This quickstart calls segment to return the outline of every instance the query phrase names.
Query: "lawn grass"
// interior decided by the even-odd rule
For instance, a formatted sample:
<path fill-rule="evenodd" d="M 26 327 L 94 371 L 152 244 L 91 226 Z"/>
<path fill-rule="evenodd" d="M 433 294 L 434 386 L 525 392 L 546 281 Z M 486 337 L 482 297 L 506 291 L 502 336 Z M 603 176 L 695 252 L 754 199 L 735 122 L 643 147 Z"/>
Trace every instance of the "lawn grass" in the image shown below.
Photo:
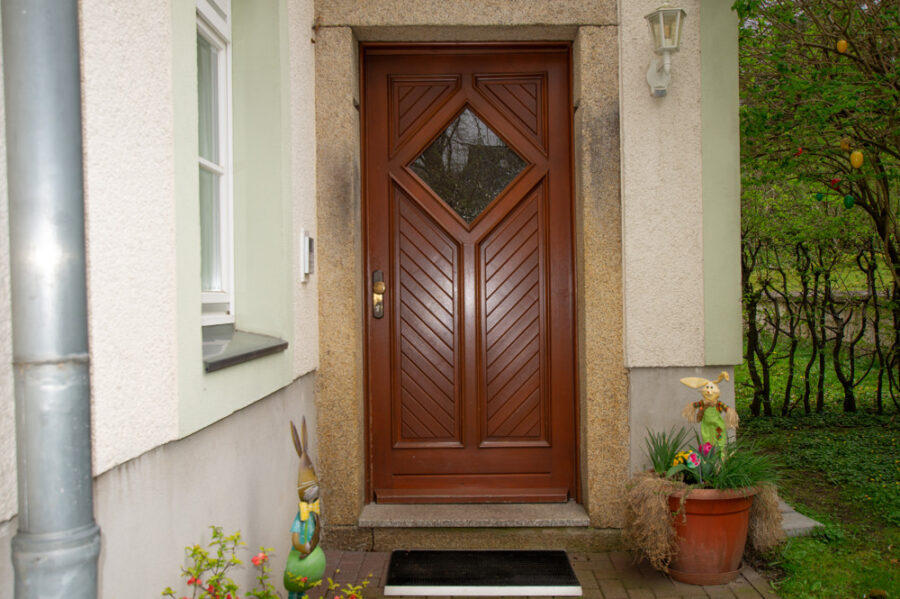
<path fill-rule="evenodd" d="M 839 413 L 841 392 L 832 385 L 826 384 L 827 410 L 824 414 L 803 415 L 799 410 L 790 417 L 752 417 L 749 412 L 749 394 L 738 391 L 738 410 L 742 418 L 741 433 L 755 441 L 761 449 L 777 455 L 782 465 L 781 495 L 799 511 L 823 523 L 825 527 L 811 536 L 791 539 L 782 547 L 762 556 L 757 563 L 773 580 L 773 586 L 783 599 L 865 597 L 875 589 L 885 591 L 890 598 L 900 598 L 900 416 L 895 414 L 880 416 L 871 413 L 871 396 L 860 392 L 860 411 L 855 414 Z M 738 367 L 735 377 L 738 390 L 746 380 L 746 370 Z"/>
<path fill-rule="evenodd" d="M 789 372 L 788 347 L 785 336 L 773 354 L 773 362 L 770 373 L 771 405 L 773 414 L 780 415 L 785 401 L 785 389 Z M 873 412 L 877 390 L 877 364 L 870 369 L 872 357 L 868 355 L 857 356 L 855 377 L 858 378 L 869 369 L 869 373 L 854 389 L 859 413 Z M 812 351 L 811 342 L 804 338 L 799 341 L 795 357 L 794 374 L 789 402 L 789 412 L 793 415 L 799 415 L 805 410 L 800 400 L 805 384 L 804 372 Z M 841 411 L 843 399 L 843 390 L 834 371 L 832 355 L 830 345 L 825 356 L 824 402 L 827 413 Z M 754 392 L 746 362 L 735 367 L 735 394 L 738 407 L 749 415 L 749 407 Z M 811 393 L 809 399 L 813 412 L 816 406 L 816 393 L 818 376 L 818 358 L 810 373 L 810 381 Z M 887 391 L 887 375 L 883 380 L 882 403 L 886 411 L 897 410 Z M 764 347 L 768 347 L 771 338 L 764 332 L 760 339 Z"/>

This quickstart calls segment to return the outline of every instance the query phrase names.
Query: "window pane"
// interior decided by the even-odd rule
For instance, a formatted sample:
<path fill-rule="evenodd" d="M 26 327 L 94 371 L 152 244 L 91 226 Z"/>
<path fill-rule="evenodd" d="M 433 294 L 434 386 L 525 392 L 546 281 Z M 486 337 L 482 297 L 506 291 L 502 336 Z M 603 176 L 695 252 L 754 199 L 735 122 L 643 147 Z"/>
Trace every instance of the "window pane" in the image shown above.
<path fill-rule="evenodd" d="M 220 164 L 218 136 L 219 112 L 218 83 L 218 71 L 219 51 L 206 39 L 198 33 L 197 40 L 198 85 L 199 155 L 216 164 Z"/>
<path fill-rule="evenodd" d="M 221 255 L 219 186 L 220 182 L 220 176 L 200 168 L 200 211 L 202 291 L 222 291 Z"/>
<path fill-rule="evenodd" d="M 409 166 L 435 193 L 467 222 L 471 223 L 526 166 L 525 161 L 510 148 L 480 119 L 467 107 L 452 124 Z"/>

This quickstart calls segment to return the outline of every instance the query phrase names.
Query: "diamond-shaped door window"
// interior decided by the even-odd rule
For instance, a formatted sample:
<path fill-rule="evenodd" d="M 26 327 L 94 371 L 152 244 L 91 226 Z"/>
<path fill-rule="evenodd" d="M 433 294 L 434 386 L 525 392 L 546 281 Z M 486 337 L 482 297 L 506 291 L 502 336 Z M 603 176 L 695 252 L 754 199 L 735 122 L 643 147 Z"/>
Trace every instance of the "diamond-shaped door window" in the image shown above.
<path fill-rule="evenodd" d="M 409 167 L 447 204 L 467 222 L 471 223 L 526 166 L 526 162 L 467 107 L 458 117 Z"/>

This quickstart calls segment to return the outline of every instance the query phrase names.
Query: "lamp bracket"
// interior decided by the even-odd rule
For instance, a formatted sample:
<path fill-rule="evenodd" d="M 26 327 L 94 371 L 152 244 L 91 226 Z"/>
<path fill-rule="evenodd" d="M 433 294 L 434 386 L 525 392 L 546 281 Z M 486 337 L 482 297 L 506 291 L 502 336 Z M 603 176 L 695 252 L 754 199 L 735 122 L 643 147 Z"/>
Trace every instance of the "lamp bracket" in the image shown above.
<path fill-rule="evenodd" d="M 648 69 L 646 78 L 652 95 L 656 97 L 662 97 L 666 95 L 668 86 L 671 80 L 671 58 L 669 53 L 665 52 L 662 57 L 656 56 L 651 59 Z"/>

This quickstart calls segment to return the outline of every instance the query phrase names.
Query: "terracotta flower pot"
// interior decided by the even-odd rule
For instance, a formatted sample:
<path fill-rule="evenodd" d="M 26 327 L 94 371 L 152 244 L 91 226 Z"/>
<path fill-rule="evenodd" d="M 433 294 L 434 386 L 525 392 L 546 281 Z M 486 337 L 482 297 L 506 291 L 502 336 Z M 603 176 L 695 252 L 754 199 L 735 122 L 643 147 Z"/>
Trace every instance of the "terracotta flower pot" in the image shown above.
<path fill-rule="evenodd" d="M 669 565 L 669 574 L 673 579 L 690 584 L 707 585 L 725 584 L 737 578 L 747 538 L 749 522 L 749 510 L 757 489 L 748 488 L 737 490 L 696 489 L 689 492 L 682 509 L 682 497 L 686 492 L 673 493 L 668 499 L 670 508 L 676 514 L 674 523 L 678 539 L 677 553 Z"/>

